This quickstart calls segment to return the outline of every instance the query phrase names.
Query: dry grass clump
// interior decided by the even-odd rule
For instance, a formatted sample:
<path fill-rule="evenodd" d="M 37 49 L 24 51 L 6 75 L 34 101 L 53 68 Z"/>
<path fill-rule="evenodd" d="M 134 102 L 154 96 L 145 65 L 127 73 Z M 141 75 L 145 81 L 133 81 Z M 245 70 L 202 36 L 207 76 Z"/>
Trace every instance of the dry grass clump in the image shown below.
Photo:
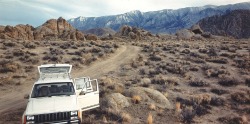
<path fill-rule="evenodd" d="M 151 113 L 149 113 L 147 119 L 147 124 L 153 124 L 153 117 Z"/>
<path fill-rule="evenodd" d="M 209 94 L 197 94 L 199 95 L 195 95 L 191 96 L 191 101 L 192 101 L 197 104 L 209 104 L 211 100 L 211 95 Z"/>
<path fill-rule="evenodd" d="M 123 122 L 131 122 L 132 120 L 132 116 L 131 118 L 130 114 L 126 113 L 122 112 L 124 113 L 120 113 L 122 114 L 120 115 Z"/>
<path fill-rule="evenodd" d="M 134 95 L 133 97 L 132 95 L 132 102 L 136 104 L 139 104 L 141 102 L 142 98 L 138 95 Z"/>
<path fill-rule="evenodd" d="M 181 103 L 180 102 L 176 102 L 175 107 L 175 111 L 179 113 L 180 111 L 181 113 Z"/>
<path fill-rule="evenodd" d="M 149 105 L 149 109 L 152 110 L 156 110 L 156 105 L 152 103 Z"/>

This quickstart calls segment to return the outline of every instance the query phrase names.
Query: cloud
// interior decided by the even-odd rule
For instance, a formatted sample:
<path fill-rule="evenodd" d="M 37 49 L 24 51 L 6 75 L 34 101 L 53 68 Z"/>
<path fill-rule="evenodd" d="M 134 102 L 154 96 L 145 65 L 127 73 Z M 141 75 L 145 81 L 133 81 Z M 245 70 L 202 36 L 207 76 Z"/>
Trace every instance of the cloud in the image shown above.
<path fill-rule="evenodd" d="M 92 17 L 110 15 L 121 14 L 130 11 L 135 10 L 139 10 L 144 12 L 149 11 L 154 11 L 164 9 L 176 9 L 180 8 L 196 6 L 213 5 L 221 5 L 237 3 L 247 1 L 245 0 L 186 0 L 0 0 L 0 25 L 30 24 L 34 26 L 39 26 L 47 20 L 53 18 L 57 18 L 61 16 L 67 19 L 74 18 L 79 16 Z"/>

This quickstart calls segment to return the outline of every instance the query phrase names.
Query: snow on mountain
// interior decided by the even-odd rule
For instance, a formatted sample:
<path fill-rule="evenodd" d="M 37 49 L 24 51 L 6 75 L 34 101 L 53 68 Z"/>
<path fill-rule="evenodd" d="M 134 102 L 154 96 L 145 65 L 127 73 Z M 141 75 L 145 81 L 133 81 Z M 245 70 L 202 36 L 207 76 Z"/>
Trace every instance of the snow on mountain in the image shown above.
<path fill-rule="evenodd" d="M 184 28 L 188 28 L 199 21 L 200 20 L 206 17 L 209 17 L 215 15 L 221 15 L 237 9 L 250 9 L 250 2 L 243 2 L 245 3 L 232 4 L 220 6 L 206 5 L 208 6 L 198 7 L 190 7 L 178 9 L 177 10 L 167 9 L 158 11 L 142 12 L 138 10 L 128 12 L 123 14 L 107 16 L 95 17 L 80 17 L 69 19 L 68 21 L 71 25 L 80 30 L 86 30 L 94 28 L 103 28 L 105 27 L 110 28 L 117 31 L 123 25 L 128 25 L 143 28 L 150 31 L 154 33 L 174 33 L 178 30 Z"/>

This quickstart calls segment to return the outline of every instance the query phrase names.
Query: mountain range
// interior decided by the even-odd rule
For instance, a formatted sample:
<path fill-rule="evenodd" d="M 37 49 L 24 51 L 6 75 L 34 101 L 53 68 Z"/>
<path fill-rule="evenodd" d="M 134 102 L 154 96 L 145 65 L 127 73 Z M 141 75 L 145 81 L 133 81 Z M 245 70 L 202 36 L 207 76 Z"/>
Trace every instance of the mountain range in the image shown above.
<path fill-rule="evenodd" d="M 202 30 L 206 32 L 210 32 L 211 34 L 225 36 L 231 36 L 235 38 L 241 39 L 242 38 L 250 38 L 250 10 L 235 10 L 221 16 L 216 15 L 214 16 L 205 18 L 199 21 L 198 24 Z"/>
<path fill-rule="evenodd" d="M 174 9 L 166 9 L 157 11 L 143 12 L 137 10 L 129 12 L 123 14 L 107 16 L 95 17 L 85 17 L 79 16 L 81 17 L 74 18 L 67 20 L 72 26 L 81 31 L 90 29 L 95 28 L 110 28 L 116 31 L 118 31 L 121 26 L 124 25 L 128 25 L 137 27 L 145 29 L 150 31 L 153 33 L 169 33 L 171 34 L 176 32 L 177 30 L 190 27 L 196 23 L 200 20 L 206 17 L 208 17 L 216 15 L 222 15 L 231 12 L 232 10 L 243 9 L 250 9 L 250 2 L 243 2 L 245 3 L 232 4 L 220 6 L 206 5 L 208 6 L 198 7 L 190 7 L 173 10 Z"/>

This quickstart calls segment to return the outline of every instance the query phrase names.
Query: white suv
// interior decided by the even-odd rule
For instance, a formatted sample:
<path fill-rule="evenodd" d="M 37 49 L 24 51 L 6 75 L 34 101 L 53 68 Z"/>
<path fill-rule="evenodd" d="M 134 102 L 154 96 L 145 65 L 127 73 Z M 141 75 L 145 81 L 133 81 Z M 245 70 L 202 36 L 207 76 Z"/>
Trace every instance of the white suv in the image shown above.
<path fill-rule="evenodd" d="M 31 93 L 24 98 L 28 98 L 28 103 L 26 109 L 23 114 L 22 119 L 22 124 L 40 124 L 38 123 L 60 124 L 64 123 L 68 124 L 75 123 L 79 124 L 82 120 L 82 112 L 87 110 L 99 107 L 99 90 L 98 83 L 96 79 L 92 80 L 88 77 L 77 78 L 73 80 L 70 75 L 71 70 L 73 65 L 65 64 L 48 64 L 46 65 L 42 65 L 38 67 L 39 72 L 40 76 L 37 82 L 35 82 L 33 87 Z"/>

